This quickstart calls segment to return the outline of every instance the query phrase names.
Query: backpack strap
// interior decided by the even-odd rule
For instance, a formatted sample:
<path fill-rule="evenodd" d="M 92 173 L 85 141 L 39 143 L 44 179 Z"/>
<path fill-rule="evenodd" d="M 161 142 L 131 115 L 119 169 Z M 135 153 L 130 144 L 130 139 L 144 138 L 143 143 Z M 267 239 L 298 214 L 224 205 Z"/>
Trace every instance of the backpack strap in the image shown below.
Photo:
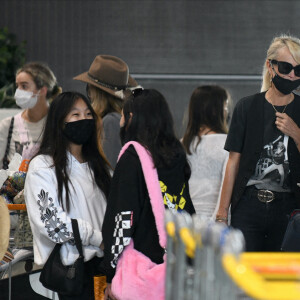
<path fill-rule="evenodd" d="M 9 165 L 8 156 L 10 148 L 10 144 L 12 136 L 14 124 L 14 117 L 12 117 L 11 120 L 8 133 L 7 142 L 5 153 L 3 159 L 3 169 L 8 169 L 8 163 Z"/>
<path fill-rule="evenodd" d="M 123 154 L 130 145 L 134 146 L 135 149 L 139 157 L 141 164 L 151 204 L 159 237 L 159 243 L 162 248 L 166 248 L 167 239 L 166 238 L 166 233 L 164 225 L 164 216 L 165 210 L 164 203 L 160 186 L 158 176 L 157 170 L 154 165 L 152 157 L 149 151 L 143 146 L 137 142 L 133 141 L 130 141 L 123 146 L 119 155 L 118 161 Z"/>

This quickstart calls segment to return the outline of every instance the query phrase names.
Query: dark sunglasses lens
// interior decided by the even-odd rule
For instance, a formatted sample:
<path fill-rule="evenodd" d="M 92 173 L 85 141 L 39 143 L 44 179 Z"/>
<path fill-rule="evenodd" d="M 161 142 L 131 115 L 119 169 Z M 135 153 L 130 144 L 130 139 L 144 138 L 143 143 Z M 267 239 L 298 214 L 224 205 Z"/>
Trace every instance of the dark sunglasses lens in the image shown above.
<path fill-rule="evenodd" d="M 134 89 L 132 92 L 133 97 L 136 97 L 140 95 L 140 93 L 141 95 L 144 89 L 142 88 L 136 88 L 138 89 Z"/>
<path fill-rule="evenodd" d="M 299 65 L 295 67 L 294 70 L 295 76 L 300 77 L 300 65 Z"/>
<path fill-rule="evenodd" d="M 277 63 L 278 65 L 278 71 L 282 74 L 289 74 L 293 68 L 293 67 L 290 63 L 284 62 L 279 62 Z"/>

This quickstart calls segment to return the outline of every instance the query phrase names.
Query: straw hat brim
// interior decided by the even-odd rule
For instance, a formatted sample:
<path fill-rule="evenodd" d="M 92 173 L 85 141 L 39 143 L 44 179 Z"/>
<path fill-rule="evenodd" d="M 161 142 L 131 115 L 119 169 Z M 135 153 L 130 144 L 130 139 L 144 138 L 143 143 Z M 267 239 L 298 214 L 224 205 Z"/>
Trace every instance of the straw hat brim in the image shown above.
<path fill-rule="evenodd" d="M 97 83 L 91 79 L 90 78 L 88 75 L 88 72 L 84 72 L 84 73 L 78 75 L 72 78 L 75 80 L 78 80 L 92 85 L 114 96 L 120 99 L 124 99 L 124 97 L 122 97 L 119 91 L 121 90 L 114 90 Z M 135 87 L 138 85 L 134 78 L 132 78 L 129 74 L 128 81 L 128 88 Z"/>
<path fill-rule="evenodd" d="M 0 196 L 0 259 L 1 261 L 8 247 L 10 231 L 10 218 L 9 213 L 6 202 L 5 202 L 4 198 Z"/>

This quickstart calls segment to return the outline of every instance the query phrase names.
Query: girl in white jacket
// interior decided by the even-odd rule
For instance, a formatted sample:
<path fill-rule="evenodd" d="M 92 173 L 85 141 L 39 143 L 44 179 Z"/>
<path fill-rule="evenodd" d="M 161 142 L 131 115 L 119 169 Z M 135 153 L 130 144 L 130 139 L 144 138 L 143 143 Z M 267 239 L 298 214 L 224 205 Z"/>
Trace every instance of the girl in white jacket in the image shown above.
<path fill-rule="evenodd" d="M 97 117 L 86 97 L 76 92 L 65 92 L 60 95 L 51 103 L 39 152 L 30 163 L 25 185 L 25 198 L 34 240 L 34 259 L 36 264 L 44 265 L 56 243 L 63 243 L 61 250 L 61 257 L 64 265 L 72 265 L 79 255 L 74 242 L 71 222 L 71 218 L 77 219 L 86 263 L 86 275 L 87 281 L 81 294 L 76 297 L 72 296 L 72 299 L 93 299 L 93 276 L 96 271 L 95 267 L 104 253 L 100 247 L 102 240 L 101 228 L 106 207 L 106 198 L 108 194 L 111 177 L 109 167 L 97 138 Z M 65 296 L 59 295 L 61 299 L 70 299 Z"/>

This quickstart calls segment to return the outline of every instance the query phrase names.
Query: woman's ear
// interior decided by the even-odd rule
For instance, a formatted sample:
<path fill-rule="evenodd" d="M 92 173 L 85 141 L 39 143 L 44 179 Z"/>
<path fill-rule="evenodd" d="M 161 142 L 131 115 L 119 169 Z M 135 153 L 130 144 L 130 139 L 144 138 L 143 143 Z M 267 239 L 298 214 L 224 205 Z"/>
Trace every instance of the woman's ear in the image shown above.
<path fill-rule="evenodd" d="M 130 116 L 128 121 L 128 125 L 130 125 L 132 121 L 133 115 L 133 114 L 131 111 L 129 114 Z"/>
<path fill-rule="evenodd" d="M 273 69 L 270 61 L 268 60 L 266 60 L 266 66 L 268 70 L 271 77 L 274 77 L 272 76 L 273 74 Z"/>
<path fill-rule="evenodd" d="M 130 112 L 129 115 L 130 116 L 128 122 L 126 126 L 126 131 L 128 129 L 131 123 L 133 115 L 134 114 Z"/>
<path fill-rule="evenodd" d="M 40 89 L 40 93 L 39 91 L 40 95 L 41 95 L 45 97 L 46 99 L 47 97 L 48 88 L 45 86 L 44 86 Z"/>

